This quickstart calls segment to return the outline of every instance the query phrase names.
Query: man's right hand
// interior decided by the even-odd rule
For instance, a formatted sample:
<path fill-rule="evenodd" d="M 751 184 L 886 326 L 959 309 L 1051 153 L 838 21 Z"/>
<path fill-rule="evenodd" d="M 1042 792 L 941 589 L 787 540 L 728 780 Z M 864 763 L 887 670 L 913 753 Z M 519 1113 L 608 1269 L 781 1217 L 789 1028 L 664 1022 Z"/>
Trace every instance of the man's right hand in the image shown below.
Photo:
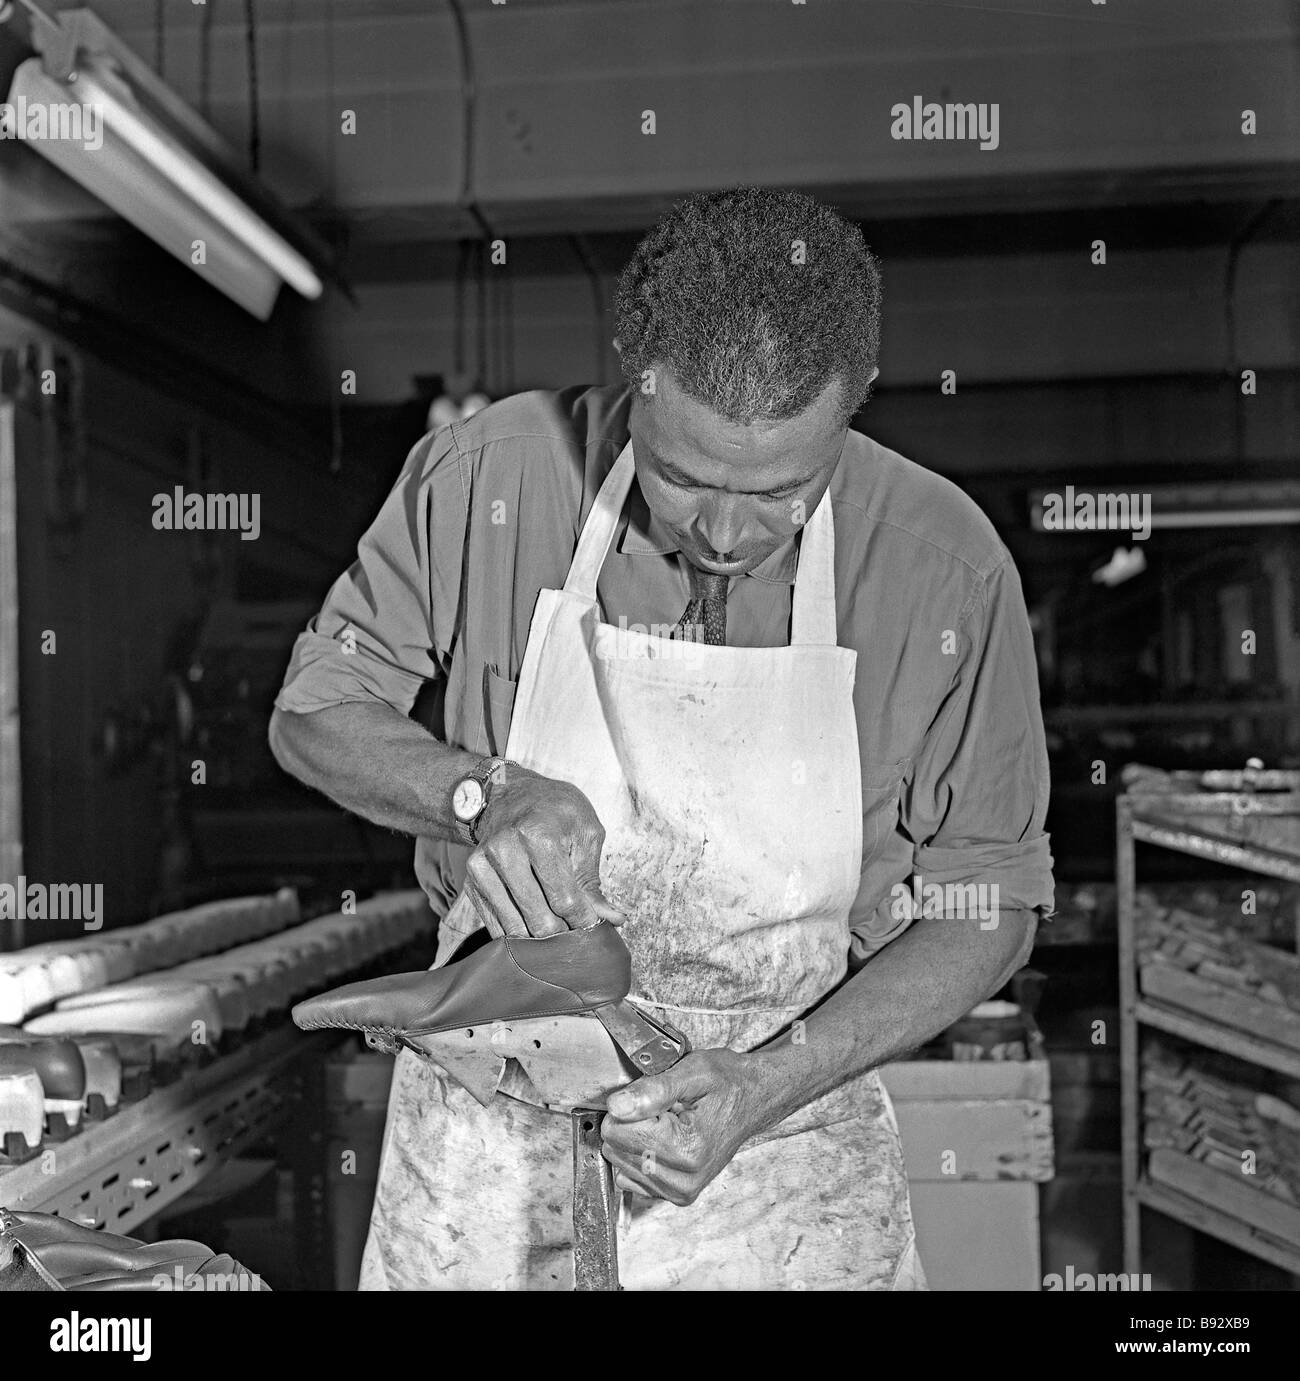
<path fill-rule="evenodd" d="M 487 806 L 477 822 L 478 846 L 469 857 L 463 893 L 492 934 L 543 937 L 568 929 L 582 929 L 604 920 L 619 925 L 627 918 L 602 895 L 599 882 L 599 867 L 605 832 L 588 798 L 575 786 L 509 763 L 493 781 Z"/>
<path fill-rule="evenodd" d="M 470 856 L 464 893 L 493 937 L 504 933 L 543 936 L 608 920 L 619 925 L 625 918 L 600 892 L 598 873 L 605 832 L 589 800 L 573 784 L 544 777 L 510 761 L 492 778 L 487 805 L 475 825 L 479 845 Z M 271 747 L 282 768 L 346 808 L 383 827 L 421 836 L 464 841 L 464 829 L 450 808 L 455 784 L 483 760 L 480 756 L 442 743 L 414 720 L 383 704 L 346 703 L 309 713 L 274 712 L 271 723 Z"/>

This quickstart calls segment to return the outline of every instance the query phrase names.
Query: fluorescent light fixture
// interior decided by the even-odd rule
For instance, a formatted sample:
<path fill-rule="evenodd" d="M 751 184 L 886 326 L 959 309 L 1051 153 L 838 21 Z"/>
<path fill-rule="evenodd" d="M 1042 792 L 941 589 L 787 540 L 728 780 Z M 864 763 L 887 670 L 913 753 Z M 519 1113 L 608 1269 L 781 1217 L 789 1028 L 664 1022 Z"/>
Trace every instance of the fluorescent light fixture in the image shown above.
<path fill-rule="evenodd" d="M 1251 509 L 1191 510 L 1180 512 L 1152 513 L 1151 528 L 1158 529 L 1287 525 L 1300 523 L 1300 507 L 1271 509 Z"/>
<path fill-rule="evenodd" d="M 1118 482 L 1113 488 L 1063 486 L 1063 490 L 1035 490 L 1030 497 L 1030 524 L 1034 531 L 1105 531 L 1104 525 L 1077 520 L 1062 527 L 1059 523 L 1049 525 L 1044 516 L 1049 505 L 1064 506 L 1064 510 L 1101 514 L 1116 511 L 1116 500 L 1124 500 L 1121 510 L 1128 517 L 1144 511 L 1151 529 L 1184 529 L 1287 525 L 1300 523 L 1300 482 L 1288 480 L 1248 480 L 1198 484 L 1139 484 Z M 1124 530 L 1128 524 L 1121 522 L 1117 530 Z"/>
<path fill-rule="evenodd" d="M 83 70 L 73 79 L 72 89 L 85 103 L 98 107 L 106 126 L 145 161 L 212 217 L 301 295 L 313 299 L 320 296 L 324 286 L 308 261 L 238 198 L 222 182 L 154 128 L 123 99 L 113 93 L 98 77 Z"/>
<path fill-rule="evenodd" d="M 63 139 L 32 143 L 50 161 L 114 211 L 133 224 L 180 261 L 199 272 L 216 287 L 261 321 L 270 317 L 282 280 L 242 242 L 214 223 L 204 225 L 198 209 L 159 185 L 151 175 L 150 166 L 128 145 L 105 129 L 103 146 L 93 153 Z M 15 106 L 23 96 L 29 101 L 67 100 L 67 89 L 44 74 L 39 58 L 25 61 L 15 73 L 9 99 Z M 192 244 L 197 238 L 205 241 L 206 263 L 200 266 L 192 262 Z"/>
<path fill-rule="evenodd" d="M 32 25 L 32 41 L 42 54 L 18 65 L 9 94 L 10 117 L 20 138 L 101 201 L 260 320 L 269 318 L 282 281 L 310 300 L 319 297 L 324 289 L 318 266 L 328 262 L 328 251 L 278 205 L 267 191 L 241 170 L 230 148 L 87 9 L 60 13 L 57 22 L 40 15 Z M 43 125 L 24 132 L 23 116 L 44 109 Z M 196 255 L 195 242 L 202 242 L 202 255 Z"/>

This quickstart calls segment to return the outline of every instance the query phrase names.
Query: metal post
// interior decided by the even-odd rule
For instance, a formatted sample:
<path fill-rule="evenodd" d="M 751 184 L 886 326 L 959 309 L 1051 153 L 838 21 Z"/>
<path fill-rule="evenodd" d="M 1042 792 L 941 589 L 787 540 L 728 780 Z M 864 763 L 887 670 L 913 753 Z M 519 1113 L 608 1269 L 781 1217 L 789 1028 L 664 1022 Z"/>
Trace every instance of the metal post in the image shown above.
<path fill-rule="evenodd" d="M 1124 1272 L 1140 1273 L 1140 1206 L 1137 1196 L 1141 1141 L 1140 1100 L 1140 1071 L 1138 1042 L 1135 925 L 1135 846 L 1132 817 L 1132 800 L 1124 791 L 1117 797 L 1116 860 L 1118 949 L 1120 970 L 1120 1042 Z"/>
<path fill-rule="evenodd" d="M 0 881 L 17 885 L 23 869 L 21 803 L 19 686 L 17 524 L 17 494 L 14 425 L 15 405 L 11 397 L 0 396 Z M 0 922 L 0 950 L 23 945 L 22 922 L 16 919 Z"/>

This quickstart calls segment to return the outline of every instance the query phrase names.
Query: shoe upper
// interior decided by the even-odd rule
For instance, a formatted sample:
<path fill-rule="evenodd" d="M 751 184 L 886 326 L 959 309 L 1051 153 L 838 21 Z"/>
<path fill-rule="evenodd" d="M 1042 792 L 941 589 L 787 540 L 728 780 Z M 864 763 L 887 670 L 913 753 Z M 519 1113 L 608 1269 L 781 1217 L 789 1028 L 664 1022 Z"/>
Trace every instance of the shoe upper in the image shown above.
<path fill-rule="evenodd" d="M 616 928 L 605 921 L 585 929 L 567 931 L 542 939 L 508 936 L 489 942 L 463 960 L 434 970 L 393 975 L 348 985 L 296 1005 L 292 1019 L 304 1030 L 334 1028 L 421 1035 L 503 1021 L 586 1012 L 626 997 L 631 985 L 630 955 Z"/>

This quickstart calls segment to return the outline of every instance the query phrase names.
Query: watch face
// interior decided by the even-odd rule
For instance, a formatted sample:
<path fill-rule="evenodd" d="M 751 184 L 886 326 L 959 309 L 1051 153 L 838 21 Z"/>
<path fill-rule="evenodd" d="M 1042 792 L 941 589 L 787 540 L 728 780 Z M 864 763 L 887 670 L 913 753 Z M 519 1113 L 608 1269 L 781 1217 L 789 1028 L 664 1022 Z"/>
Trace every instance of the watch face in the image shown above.
<path fill-rule="evenodd" d="M 457 819 L 463 822 L 473 821 L 483 808 L 485 797 L 483 786 L 474 778 L 466 778 L 456 784 L 453 794 L 453 811 Z"/>

